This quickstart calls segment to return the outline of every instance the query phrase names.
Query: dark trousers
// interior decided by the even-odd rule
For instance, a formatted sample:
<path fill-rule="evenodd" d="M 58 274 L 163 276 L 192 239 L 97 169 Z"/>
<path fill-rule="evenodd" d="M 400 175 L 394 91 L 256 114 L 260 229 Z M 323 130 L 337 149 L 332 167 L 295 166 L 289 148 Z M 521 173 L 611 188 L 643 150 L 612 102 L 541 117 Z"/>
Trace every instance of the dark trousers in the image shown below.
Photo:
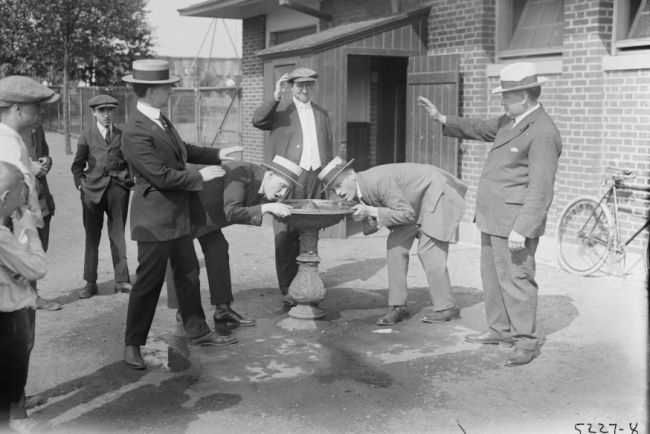
<path fill-rule="evenodd" d="M 125 225 L 127 217 L 130 190 L 123 188 L 112 179 L 98 203 L 91 202 L 82 194 L 83 221 L 85 232 L 84 281 L 93 282 L 97 281 L 98 254 L 104 218 L 105 213 L 107 217 L 107 225 L 114 271 L 115 282 L 129 282 L 129 276 L 126 253 L 125 232 Z"/>
<path fill-rule="evenodd" d="M 288 289 L 298 270 L 298 266 L 296 259 L 299 254 L 300 245 L 299 236 L 299 231 L 286 224 L 274 220 L 273 225 L 275 237 L 275 250 L 276 270 L 279 286 L 283 295 L 287 295 Z M 288 199 L 321 199 L 323 195 L 321 183 L 317 176 L 321 169 L 304 171 L 299 179 L 303 187 L 296 186 L 290 190 L 287 196 Z"/>
<path fill-rule="evenodd" d="M 8 429 L 9 414 L 11 403 L 20 400 L 26 383 L 29 363 L 30 341 L 30 328 L 29 307 L 12 312 L 0 312 L 0 432 Z"/>
<path fill-rule="evenodd" d="M 535 253 L 539 239 L 526 239 L 524 249 L 516 252 L 509 251 L 507 238 L 481 233 L 481 275 L 484 292 L 486 315 L 488 327 L 496 332 L 513 337 L 518 348 L 529 350 L 537 349 L 539 340 L 536 334 L 536 320 L 538 285 L 535 280 Z"/>
<path fill-rule="evenodd" d="M 231 278 L 229 263 L 229 245 L 220 228 L 209 232 L 205 233 L 197 238 L 202 248 L 208 280 L 211 304 L 213 305 L 224 304 L 230 304 L 233 300 Z M 168 307 L 173 308 L 178 307 L 173 281 L 173 274 L 169 268 L 166 277 Z"/>
<path fill-rule="evenodd" d="M 188 235 L 177 239 L 159 242 L 138 242 L 138 266 L 136 272 L 137 278 L 130 294 L 127 315 L 125 338 L 125 345 L 144 345 L 152 323 L 164 280 L 168 260 L 171 264 L 179 309 L 188 338 L 194 338 L 202 336 L 210 331 L 205 321 L 205 315 L 201 304 L 199 274 L 199 266 L 193 244 L 192 236 Z"/>

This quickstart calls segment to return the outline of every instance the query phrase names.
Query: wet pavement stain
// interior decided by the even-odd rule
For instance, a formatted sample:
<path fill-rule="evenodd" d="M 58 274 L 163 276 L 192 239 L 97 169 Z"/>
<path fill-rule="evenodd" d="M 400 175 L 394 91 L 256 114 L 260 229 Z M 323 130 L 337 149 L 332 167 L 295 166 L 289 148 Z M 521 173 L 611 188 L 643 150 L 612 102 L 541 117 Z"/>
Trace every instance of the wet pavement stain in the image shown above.
<path fill-rule="evenodd" d="M 372 387 L 386 388 L 391 386 L 393 379 L 389 374 L 379 370 L 367 362 L 359 355 L 336 346 L 322 345 L 328 348 L 329 365 L 316 371 L 315 376 L 321 384 L 330 384 L 341 380 L 350 379 L 354 381 L 366 384 Z"/>

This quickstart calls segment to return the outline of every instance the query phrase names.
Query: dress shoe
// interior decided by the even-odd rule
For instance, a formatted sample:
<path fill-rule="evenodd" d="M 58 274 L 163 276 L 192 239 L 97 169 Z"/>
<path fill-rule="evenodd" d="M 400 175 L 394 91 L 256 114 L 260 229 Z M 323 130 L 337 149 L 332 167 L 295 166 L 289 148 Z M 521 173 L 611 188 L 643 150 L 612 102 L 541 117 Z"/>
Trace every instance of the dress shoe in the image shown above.
<path fill-rule="evenodd" d="M 505 366 L 512 367 L 517 366 L 524 365 L 529 363 L 540 354 L 540 351 L 536 349 L 534 350 L 516 349 L 513 355 L 505 361 Z"/>
<path fill-rule="evenodd" d="M 409 316 L 408 311 L 405 306 L 394 306 L 390 309 L 389 313 L 379 318 L 376 322 L 377 325 L 385 326 L 392 325 L 396 323 L 401 321 Z"/>
<path fill-rule="evenodd" d="M 458 319 L 460 316 L 460 310 L 456 307 L 451 308 L 440 311 L 435 311 L 431 314 L 422 316 L 421 321 L 426 323 L 443 322 L 448 321 L 454 319 Z"/>
<path fill-rule="evenodd" d="M 79 298 L 82 299 L 90 298 L 98 293 L 98 288 L 96 283 L 94 282 L 87 282 L 87 283 L 84 288 L 83 288 L 79 294 Z"/>
<path fill-rule="evenodd" d="M 49 311 L 54 311 L 61 310 L 62 308 L 61 304 L 58 303 L 51 300 L 47 300 L 43 298 L 39 295 L 37 295 L 36 306 L 37 309 Z"/>
<path fill-rule="evenodd" d="M 216 326 L 229 327 L 252 326 L 256 325 L 256 321 L 251 319 L 247 319 L 243 317 L 238 313 L 231 308 L 229 304 L 220 304 L 216 306 L 215 312 L 213 318 Z"/>
<path fill-rule="evenodd" d="M 232 336 L 218 336 L 211 331 L 200 337 L 196 338 L 188 338 L 188 342 L 190 345 L 205 346 L 221 346 L 233 344 L 239 342 L 236 338 Z"/>
<path fill-rule="evenodd" d="M 114 289 L 115 294 L 116 293 L 130 293 L 130 292 L 132 288 L 132 284 L 129 282 L 116 282 Z"/>
<path fill-rule="evenodd" d="M 514 345 L 514 340 L 510 337 L 508 337 L 489 329 L 479 334 L 469 334 L 465 336 L 465 341 L 470 343 L 485 344 L 501 344 Z"/>
<path fill-rule="evenodd" d="M 126 345 L 124 349 L 124 361 L 129 368 L 141 370 L 146 369 L 146 365 L 141 355 L 140 351 L 140 347 L 136 345 Z"/>
<path fill-rule="evenodd" d="M 297 303 L 292 297 L 288 295 L 284 295 L 282 305 L 276 310 L 276 314 L 280 315 L 288 313 L 291 309 L 293 307 L 297 305 Z"/>

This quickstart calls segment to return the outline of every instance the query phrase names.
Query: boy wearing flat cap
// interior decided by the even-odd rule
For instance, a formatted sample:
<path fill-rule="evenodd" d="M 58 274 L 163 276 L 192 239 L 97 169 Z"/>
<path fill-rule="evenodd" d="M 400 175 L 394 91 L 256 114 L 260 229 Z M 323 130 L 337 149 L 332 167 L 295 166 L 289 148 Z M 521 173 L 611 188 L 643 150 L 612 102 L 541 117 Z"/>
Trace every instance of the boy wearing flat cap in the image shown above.
<path fill-rule="evenodd" d="M 79 294 L 79 298 L 89 298 L 97 294 L 98 288 L 96 283 L 100 240 L 105 214 L 107 218 L 108 233 L 114 270 L 114 291 L 128 293 L 131 287 L 126 254 L 125 231 L 130 191 L 133 184 L 133 180 L 121 150 L 122 131 L 112 123 L 119 104 L 118 100 L 109 95 L 101 94 L 91 98 L 88 103 L 93 115 L 95 122 L 81 134 L 78 141 L 76 154 L 71 167 L 76 188 L 81 192 L 82 213 L 85 232 L 85 249 L 83 278 L 87 283 Z"/>
<path fill-rule="evenodd" d="M 515 352 L 506 362 L 506 367 L 527 364 L 539 355 L 540 340 L 536 332 L 536 319 L 538 286 L 535 280 L 535 253 L 540 237 L 544 233 L 547 214 L 552 201 L 555 176 L 562 147 L 560 135 L 556 126 L 538 101 L 542 86 L 548 79 L 537 75 L 535 64 L 527 62 L 518 62 L 505 66 L 500 73 L 501 85 L 493 90 L 492 94 L 501 94 L 505 115 L 485 121 L 441 114 L 435 105 L 423 97 L 419 97 L 419 104 L 427 110 L 432 119 L 443 124 L 443 135 L 465 139 L 492 142 L 478 186 L 475 221 L 481 233 L 481 271 L 488 329 L 482 333 L 466 335 L 467 342 L 482 344 L 515 344 Z"/>
<path fill-rule="evenodd" d="M 293 199 L 315 199 L 322 198 L 322 194 L 317 176 L 323 165 L 333 158 L 333 150 L 329 117 L 325 110 L 312 102 L 314 88 L 318 75 L 314 70 L 307 68 L 298 68 L 282 76 L 276 83 L 273 97 L 263 103 L 254 113 L 252 122 L 255 127 L 269 132 L 264 152 L 264 161 L 268 163 L 277 154 L 300 166 L 304 171 L 300 180 L 302 187 L 297 186 L 291 189 L 287 197 Z M 276 270 L 281 293 L 284 297 L 282 311 L 286 312 L 295 302 L 286 296 L 290 285 L 298 270 L 296 259 L 299 253 L 299 231 L 285 224 L 274 220 Z M 282 96 L 285 83 L 289 84 L 292 97 L 287 99 Z"/>

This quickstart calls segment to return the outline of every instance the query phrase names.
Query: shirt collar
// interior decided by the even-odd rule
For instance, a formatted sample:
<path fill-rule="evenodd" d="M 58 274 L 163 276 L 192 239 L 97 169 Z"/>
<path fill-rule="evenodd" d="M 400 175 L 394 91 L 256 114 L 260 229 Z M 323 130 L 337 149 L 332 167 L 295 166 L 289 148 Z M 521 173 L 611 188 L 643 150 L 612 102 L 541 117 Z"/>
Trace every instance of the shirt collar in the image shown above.
<path fill-rule="evenodd" d="M 299 109 L 305 110 L 307 109 L 311 109 L 311 101 L 309 101 L 306 103 L 304 103 L 298 100 L 294 97 L 293 99 L 295 106 Z"/>
<path fill-rule="evenodd" d="M 20 134 L 8 125 L 1 122 L 0 123 L 0 130 L 2 130 L 6 133 L 8 133 L 17 137 L 21 139 L 22 142 L 22 138 Z"/>
<path fill-rule="evenodd" d="M 535 106 L 520 115 L 515 117 L 514 120 L 515 121 L 513 127 L 520 123 L 523 119 L 534 111 L 541 107 L 541 106 L 538 102 Z"/>
<path fill-rule="evenodd" d="M 96 123 L 99 130 L 103 137 L 104 135 L 105 137 L 105 133 L 109 130 L 110 130 L 110 124 L 109 127 L 106 127 L 99 122 Z"/>
<path fill-rule="evenodd" d="M 154 107 L 146 104 L 138 100 L 137 105 L 137 109 L 146 116 L 151 119 L 155 121 L 159 121 L 160 117 L 160 109 Z"/>
<path fill-rule="evenodd" d="M 362 193 L 360 189 L 359 183 L 355 172 L 355 180 L 356 186 L 357 196 L 360 202 L 361 200 L 362 202 Z"/>

